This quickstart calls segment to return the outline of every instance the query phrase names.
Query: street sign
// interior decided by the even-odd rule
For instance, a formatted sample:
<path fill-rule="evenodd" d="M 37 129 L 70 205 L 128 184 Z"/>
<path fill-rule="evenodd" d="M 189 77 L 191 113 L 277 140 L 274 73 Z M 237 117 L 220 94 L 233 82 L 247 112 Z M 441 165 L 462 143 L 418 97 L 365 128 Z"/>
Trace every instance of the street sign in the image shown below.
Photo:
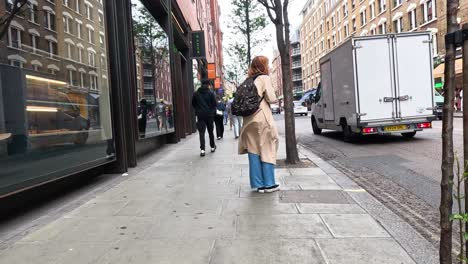
<path fill-rule="evenodd" d="M 192 33 L 191 31 L 192 41 L 192 59 L 205 59 L 206 57 L 205 40 L 205 36 L 204 31 L 193 31 Z"/>
<path fill-rule="evenodd" d="M 217 79 L 216 78 L 216 67 L 215 63 L 208 63 L 207 72 L 208 70 L 208 79 L 213 80 Z"/>

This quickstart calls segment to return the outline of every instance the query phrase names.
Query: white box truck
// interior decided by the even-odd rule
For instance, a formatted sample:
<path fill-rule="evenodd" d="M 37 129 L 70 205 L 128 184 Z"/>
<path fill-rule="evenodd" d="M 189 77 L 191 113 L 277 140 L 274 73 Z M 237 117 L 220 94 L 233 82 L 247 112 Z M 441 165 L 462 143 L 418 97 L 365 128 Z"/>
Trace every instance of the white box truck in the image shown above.
<path fill-rule="evenodd" d="M 433 112 L 434 107 L 432 35 L 428 32 L 414 33 L 390 34 L 365 37 L 352 37 L 320 59 L 321 82 L 315 96 L 311 98 L 313 102 L 311 122 L 314 134 L 320 134 L 323 129 L 342 131 L 346 141 L 353 140 L 357 135 L 384 134 L 401 134 L 406 137 L 414 137 L 417 131 L 432 127 L 431 121 L 435 119 Z"/>

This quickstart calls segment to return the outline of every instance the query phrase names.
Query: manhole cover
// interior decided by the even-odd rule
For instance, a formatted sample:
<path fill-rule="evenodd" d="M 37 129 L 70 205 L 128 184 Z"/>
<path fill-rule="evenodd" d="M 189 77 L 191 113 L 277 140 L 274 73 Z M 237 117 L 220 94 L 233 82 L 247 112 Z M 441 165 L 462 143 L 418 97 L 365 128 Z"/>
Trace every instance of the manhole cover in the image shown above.
<path fill-rule="evenodd" d="M 354 202 L 350 196 L 344 192 L 340 190 L 288 190 L 280 192 L 280 203 L 306 203 L 329 204 L 353 204 Z"/>
<path fill-rule="evenodd" d="M 318 166 L 310 160 L 306 158 L 303 159 L 301 159 L 299 163 L 293 165 L 287 164 L 285 159 L 277 160 L 276 168 L 314 168 Z"/>

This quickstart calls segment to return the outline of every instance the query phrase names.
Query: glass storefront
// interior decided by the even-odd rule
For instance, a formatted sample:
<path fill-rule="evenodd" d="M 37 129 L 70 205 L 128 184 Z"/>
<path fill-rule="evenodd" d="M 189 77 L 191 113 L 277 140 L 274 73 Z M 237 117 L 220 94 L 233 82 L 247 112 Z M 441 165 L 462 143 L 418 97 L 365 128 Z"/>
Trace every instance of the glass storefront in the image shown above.
<path fill-rule="evenodd" d="M 0 25 L 0 191 L 0 195 L 75 171 L 80 168 L 110 161 L 114 159 L 113 135 L 112 131 L 107 40 L 106 33 L 105 8 L 102 0 L 32 0 L 26 1 L 8 0 L 0 0 L 0 15 L 3 22 L 11 18 L 11 23 Z"/>
<path fill-rule="evenodd" d="M 139 138 L 146 138 L 174 132 L 173 95 L 172 96 L 170 53 L 169 37 L 165 31 L 151 14 L 139 0 L 132 0 L 132 11 L 135 51 L 134 50 L 136 64 L 138 107 L 137 111 Z"/>

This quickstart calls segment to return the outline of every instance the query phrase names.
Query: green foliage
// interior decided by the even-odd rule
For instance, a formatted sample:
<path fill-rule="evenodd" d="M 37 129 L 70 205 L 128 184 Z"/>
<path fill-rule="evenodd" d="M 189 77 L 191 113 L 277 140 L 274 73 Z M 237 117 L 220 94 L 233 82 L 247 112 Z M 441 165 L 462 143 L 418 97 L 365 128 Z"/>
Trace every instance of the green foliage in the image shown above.
<path fill-rule="evenodd" d="M 269 36 L 264 34 L 263 30 L 267 25 L 267 20 L 265 12 L 257 1 L 247 0 L 232 0 L 231 4 L 233 8 L 230 18 L 229 28 L 231 29 L 233 36 L 231 40 L 233 42 L 226 51 L 230 58 L 233 59 L 233 63 L 240 63 L 240 71 L 245 72 L 247 71 L 251 58 L 252 50 L 254 50 L 262 44 L 265 43 Z M 233 68 L 231 64 L 228 68 Z"/>

